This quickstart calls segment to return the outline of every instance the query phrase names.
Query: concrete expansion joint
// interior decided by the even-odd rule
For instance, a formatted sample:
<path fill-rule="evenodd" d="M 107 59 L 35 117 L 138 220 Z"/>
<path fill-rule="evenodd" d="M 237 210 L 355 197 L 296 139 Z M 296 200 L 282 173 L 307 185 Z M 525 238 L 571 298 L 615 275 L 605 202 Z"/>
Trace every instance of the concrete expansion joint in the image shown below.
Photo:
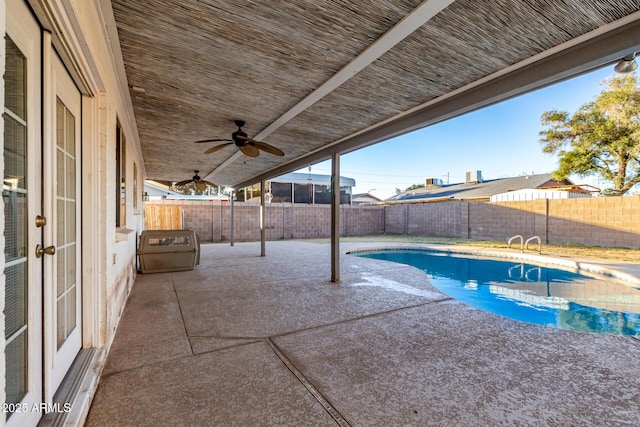
<path fill-rule="evenodd" d="M 200 338 L 209 339 L 216 339 L 227 340 L 234 341 L 232 340 L 245 341 L 249 341 L 256 342 L 265 340 L 265 337 L 251 336 L 234 336 L 212 335 L 188 335 L 188 339 L 196 339 Z"/>
<path fill-rule="evenodd" d="M 336 422 L 339 426 L 350 427 L 351 425 L 340 413 L 333 405 L 318 389 L 293 363 L 279 347 L 275 343 L 270 337 L 266 342 L 269 347 L 287 368 L 320 404 L 323 408 Z"/>
<path fill-rule="evenodd" d="M 305 328 L 283 332 L 284 333 L 275 334 L 265 339 L 270 340 L 274 338 L 282 337 L 298 333 L 316 330 L 334 326 L 341 325 L 381 316 L 419 307 L 426 306 L 431 304 L 451 301 L 456 299 L 448 296 L 444 295 L 441 299 L 427 301 L 411 305 L 404 306 L 384 311 L 369 314 L 353 318 L 346 319 L 330 323 L 322 324 Z M 258 340 L 262 340 L 264 338 L 255 338 Z M 246 339 L 253 339 L 251 338 L 243 338 Z"/>
<path fill-rule="evenodd" d="M 188 354 L 155 361 L 151 362 L 147 362 L 143 363 L 123 369 L 106 372 L 103 371 L 100 378 L 100 382 L 107 378 L 125 373 L 147 368 L 152 366 L 161 365 L 167 362 L 173 362 L 185 359 L 193 358 L 194 354 Z"/>

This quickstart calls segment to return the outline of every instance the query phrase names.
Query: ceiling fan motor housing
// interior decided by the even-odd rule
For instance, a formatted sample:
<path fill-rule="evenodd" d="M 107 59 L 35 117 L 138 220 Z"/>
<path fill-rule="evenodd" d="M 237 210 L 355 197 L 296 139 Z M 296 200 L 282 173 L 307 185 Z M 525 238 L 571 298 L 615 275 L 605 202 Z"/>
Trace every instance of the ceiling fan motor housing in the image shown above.
<path fill-rule="evenodd" d="M 232 138 L 236 146 L 241 147 L 239 146 L 244 146 L 247 142 L 248 141 L 238 138 L 239 136 L 245 138 L 247 138 L 247 134 L 244 132 L 240 130 L 239 130 L 232 133 Z"/>

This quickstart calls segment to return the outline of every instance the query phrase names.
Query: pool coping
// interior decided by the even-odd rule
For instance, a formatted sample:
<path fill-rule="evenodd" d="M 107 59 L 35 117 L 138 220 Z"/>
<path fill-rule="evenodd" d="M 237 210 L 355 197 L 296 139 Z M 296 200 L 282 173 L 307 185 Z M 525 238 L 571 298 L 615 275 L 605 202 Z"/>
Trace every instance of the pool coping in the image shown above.
<path fill-rule="evenodd" d="M 621 271 L 609 265 L 600 264 L 608 264 L 608 260 L 597 258 L 590 262 L 580 261 L 573 259 L 527 252 L 483 247 L 474 247 L 437 244 L 424 244 L 390 243 L 376 246 L 361 246 L 350 248 L 344 251 L 345 254 L 354 254 L 359 252 L 378 251 L 409 250 L 467 255 L 472 255 L 485 258 L 492 258 L 509 259 L 525 261 L 538 265 L 558 267 L 582 274 L 589 273 L 619 280 L 628 285 L 636 287 L 640 285 L 640 276 Z M 592 262 L 602 263 L 597 264 Z"/>

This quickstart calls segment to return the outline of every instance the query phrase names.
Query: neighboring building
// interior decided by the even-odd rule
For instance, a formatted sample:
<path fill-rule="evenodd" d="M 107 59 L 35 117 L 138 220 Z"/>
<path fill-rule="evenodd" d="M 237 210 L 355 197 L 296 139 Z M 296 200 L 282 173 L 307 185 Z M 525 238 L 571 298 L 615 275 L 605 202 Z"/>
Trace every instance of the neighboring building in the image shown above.
<path fill-rule="evenodd" d="M 541 198 L 591 197 L 591 193 L 598 190 L 591 189 L 573 184 L 570 180 L 566 179 L 561 181 L 554 180 L 551 174 L 539 174 L 488 180 L 483 180 L 480 171 L 466 172 L 466 183 L 443 185 L 440 179 L 427 179 L 426 187 L 407 191 L 386 200 L 387 203 L 400 202 L 441 201 L 448 200 L 498 201 L 515 200 L 529 200 Z"/>
<path fill-rule="evenodd" d="M 352 197 L 352 204 L 354 205 L 369 204 L 373 204 L 377 203 L 382 202 L 382 199 L 377 198 L 377 197 L 369 193 L 361 193 L 359 194 L 353 194 Z"/>
<path fill-rule="evenodd" d="M 178 196 L 182 194 L 171 190 L 169 186 L 155 181 L 149 180 L 145 180 L 144 187 L 144 196 L 151 200 L 156 200 L 166 198 L 166 196 Z"/>
<path fill-rule="evenodd" d="M 490 199 L 491 202 L 521 201 L 541 199 L 559 199 L 592 197 L 592 192 L 597 192 L 597 190 L 590 191 L 582 187 L 586 186 L 575 187 L 577 186 L 571 186 L 572 189 L 564 189 L 560 188 L 556 189 L 524 189 L 493 195 Z"/>
<path fill-rule="evenodd" d="M 229 197 L 223 194 L 214 193 L 210 194 L 194 195 L 187 195 L 171 190 L 169 186 L 152 180 L 145 180 L 144 191 L 143 197 L 147 200 L 160 200 L 164 199 L 173 200 L 206 200 L 204 201 L 217 200 L 228 201 Z"/>
<path fill-rule="evenodd" d="M 275 178 L 266 183 L 267 187 L 266 200 L 272 203 L 293 203 L 316 204 L 331 204 L 331 199 L 330 194 L 331 176 L 327 175 L 300 173 L 289 173 Z M 355 185 L 355 179 L 340 176 L 340 204 L 352 204 L 352 189 Z M 236 201 L 258 202 L 260 195 L 260 186 L 254 186 L 252 187 L 247 187 L 236 192 Z"/>

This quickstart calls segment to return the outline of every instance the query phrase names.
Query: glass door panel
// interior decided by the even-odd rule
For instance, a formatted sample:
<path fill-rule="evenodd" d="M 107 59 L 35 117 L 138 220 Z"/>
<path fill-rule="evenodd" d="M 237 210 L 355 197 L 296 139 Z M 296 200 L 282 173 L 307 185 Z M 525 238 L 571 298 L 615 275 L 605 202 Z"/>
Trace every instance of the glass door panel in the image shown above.
<path fill-rule="evenodd" d="M 52 91 L 51 126 L 47 130 L 52 137 L 45 139 L 43 158 L 43 195 L 45 216 L 51 217 L 51 226 L 45 230 L 45 240 L 55 247 L 55 254 L 44 263 L 44 279 L 45 383 L 45 399 L 51 399 L 56 391 L 81 348 L 82 340 L 81 325 L 80 244 L 79 239 L 80 233 L 79 214 L 81 194 L 79 190 L 80 117 L 81 99 L 80 93 L 60 60 L 52 49 L 50 57 L 51 72 L 54 77 Z"/>
<path fill-rule="evenodd" d="M 3 153 L 4 167 L 2 192 L 4 216 L 5 261 L 4 266 L 5 284 L 4 288 L 5 306 L 5 374 L 6 410 L 3 415 L 7 426 L 27 426 L 36 424 L 40 416 L 37 412 L 25 412 L 25 408 L 31 408 L 42 401 L 43 378 L 42 373 L 42 263 L 35 255 L 36 244 L 40 242 L 41 230 L 36 227 L 35 216 L 41 213 L 42 202 L 41 181 L 41 116 L 40 112 L 41 92 L 41 29 L 22 0 L 6 0 L 3 17 L 6 21 L 6 33 L 4 37 L 4 92 L 2 118 L 4 126 L 3 139 Z"/>
<path fill-rule="evenodd" d="M 5 292 L 6 386 L 6 403 L 19 403 L 28 391 L 27 363 L 28 365 L 28 292 L 27 253 L 28 232 L 27 223 L 27 190 L 26 182 L 27 160 L 26 83 L 26 58 L 11 39 L 6 37 L 6 59 L 4 117 L 4 165 L 3 195 L 5 222 Z"/>
<path fill-rule="evenodd" d="M 76 123 L 73 115 L 59 99 L 57 99 L 56 116 L 57 128 L 56 149 L 57 169 L 56 207 L 57 227 L 56 231 L 57 253 L 57 289 L 56 296 L 57 350 L 61 347 L 77 326 L 76 311 L 76 207 L 76 176 L 75 129 Z"/>

